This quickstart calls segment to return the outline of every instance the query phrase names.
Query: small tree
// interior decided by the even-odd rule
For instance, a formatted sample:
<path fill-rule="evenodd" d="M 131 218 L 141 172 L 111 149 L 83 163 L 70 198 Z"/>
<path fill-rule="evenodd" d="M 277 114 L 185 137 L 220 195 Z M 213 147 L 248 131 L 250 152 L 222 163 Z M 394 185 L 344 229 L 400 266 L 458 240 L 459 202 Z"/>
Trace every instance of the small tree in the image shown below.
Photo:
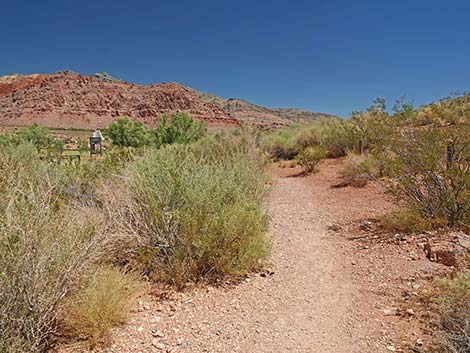
<path fill-rule="evenodd" d="M 110 124 L 108 129 L 108 133 L 114 145 L 124 147 L 141 147 L 149 143 L 149 135 L 147 131 L 142 123 L 137 121 L 133 122 L 126 116 L 119 118 L 115 121 Z"/>
<path fill-rule="evenodd" d="M 163 145 L 176 143 L 183 144 L 190 143 L 198 140 L 207 134 L 207 124 L 203 122 L 199 122 L 191 118 L 185 113 L 176 113 L 171 115 L 171 117 L 165 116 L 162 117 L 157 127 L 153 132 L 153 139 L 156 146 L 159 147 Z"/>
<path fill-rule="evenodd" d="M 54 141 L 53 137 L 49 130 L 45 127 L 41 126 L 35 123 L 27 128 L 18 131 L 16 134 L 20 143 L 21 141 L 25 142 L 29 142 L 36 146 L 37 149 L 40 150 L 49 147 Z"/>

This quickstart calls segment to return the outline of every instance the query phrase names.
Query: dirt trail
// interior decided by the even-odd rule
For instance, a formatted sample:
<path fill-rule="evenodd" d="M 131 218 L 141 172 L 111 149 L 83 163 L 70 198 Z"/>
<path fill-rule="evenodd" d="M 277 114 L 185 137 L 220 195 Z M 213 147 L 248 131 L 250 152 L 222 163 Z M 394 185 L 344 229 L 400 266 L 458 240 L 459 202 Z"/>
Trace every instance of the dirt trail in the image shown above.
<path fill-rule="evenodd" d="M 320 352 L 344 353 L 359 352 L 385 352 L 385 343 L 377 338 L 380 322 L 371 317 L 372 300 L 368 291 L 364 291 L 354 278 L 354 255 L 347 240 L 332 235 L 327 228 L 334 223 L 348 221 L 382 212 L 385 207 L 382 191 L 367 190 L 330 189 L 337 179 L 338 162 L 325 162 L 320 172 L 308 177 L 288 177 L 280 175 L 296 173 L 294 169 L 278 169 L 267 205 L 271 218 L 270 232 L 273 241 L 272 258 L 272 274 L 260 274 L 249 278 L 241 284 L 193 288 L 185 293 L 174 293 L 168 298 L 159 289 L 141 300 L 139 309 L 126 326 L 115 331 L 108 352 Z"/>

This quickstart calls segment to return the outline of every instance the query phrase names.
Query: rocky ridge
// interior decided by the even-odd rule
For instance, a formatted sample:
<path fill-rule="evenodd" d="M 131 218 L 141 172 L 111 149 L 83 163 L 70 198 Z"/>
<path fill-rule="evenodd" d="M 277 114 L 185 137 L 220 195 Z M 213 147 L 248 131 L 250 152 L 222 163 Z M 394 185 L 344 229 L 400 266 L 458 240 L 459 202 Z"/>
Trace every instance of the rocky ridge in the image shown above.
<path fill-rule="evenodd" d="M 148 126 L 154 126 L 161 115 L 177 112 L 184 112 L 196 119 L 206 121 L 210 125 L 237 125 L 247 123 L 266 128 L 273 128 L 287 125 L 294 120 L 311 120 L 333 117 L 329 115 L 290 109 L 270 109 L 237 99 L 226 99 L 202 93 L 177 83 L 164 83 L 149 85 L 141 85 L 123 82 L 106 73 L 90 75 L 83 75 L 70 71 L 62 71 L 51 74 L 9 75 L 0 77 L 0 125 L 21 126 L 30 125 L 35 122 L 52 128 L 71 128 L 88 129 L 107 126 L 119 116 L 128 116 L 135 120 L 141 121 Z"/>

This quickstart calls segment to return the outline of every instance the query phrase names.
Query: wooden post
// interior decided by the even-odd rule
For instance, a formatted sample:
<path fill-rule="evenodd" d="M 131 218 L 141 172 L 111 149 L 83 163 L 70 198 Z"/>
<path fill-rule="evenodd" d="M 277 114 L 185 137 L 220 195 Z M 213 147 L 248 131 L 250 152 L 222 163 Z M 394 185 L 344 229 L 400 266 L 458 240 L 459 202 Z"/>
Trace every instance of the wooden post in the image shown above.
<path fill-rule="evenodd" d="M 362 154 L 363 154 L 363 141 L 362 137 L 359 141 L 359 153 Z"/>
<path fill-rule="evenodd" d="M 454 148 L 452 144 L 448 144 L 446 148 L 447 160 L 446 169 L 448 170 L 452 167 L 454 156 L 454 152 L 455 154 Z"/>

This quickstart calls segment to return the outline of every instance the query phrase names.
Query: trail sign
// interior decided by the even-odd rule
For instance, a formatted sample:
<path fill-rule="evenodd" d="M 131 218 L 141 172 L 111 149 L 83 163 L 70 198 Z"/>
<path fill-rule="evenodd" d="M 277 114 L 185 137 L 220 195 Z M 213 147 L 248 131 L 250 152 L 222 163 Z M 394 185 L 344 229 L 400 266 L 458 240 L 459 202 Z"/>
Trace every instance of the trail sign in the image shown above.
<path fill-rule="evenodd" d="M 89 139 L 90 145 L 90 157 L 91 159 L 93 154 L 97 154 L 102 155 L 102 143 L 104 139 L 99 129 L 96 129 L 93 134 L 91 138 Z"/>

